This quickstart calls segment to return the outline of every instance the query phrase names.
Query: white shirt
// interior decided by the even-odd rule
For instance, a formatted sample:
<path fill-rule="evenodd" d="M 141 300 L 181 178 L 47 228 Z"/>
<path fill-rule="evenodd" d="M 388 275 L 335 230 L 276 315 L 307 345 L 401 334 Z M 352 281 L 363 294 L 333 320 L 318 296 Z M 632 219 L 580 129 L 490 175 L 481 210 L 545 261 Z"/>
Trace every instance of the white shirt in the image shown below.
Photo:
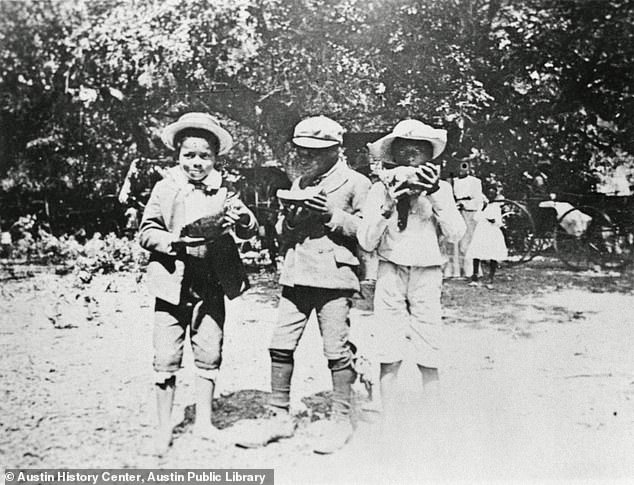
<path fill-rule="evenodd" d="M 180 166 L 169 169 L 170 173 L 179 186 L 185 191 L 184 204 L 185 202 L 185 223 L 190 223 L 208 215 L 218 210 L 224 204 L 226 196 L 226 189 L 220 190 L 222 182 L 222 176 L 220 172 L 216 170 L 212 170 L 201 182 L 210 189 L 218 189 L 218 197 L 211 198 L 203 190 L 195 190 L 194 186 L 189 180 L 187 176 Z"/>
<path fill-rule="evenodd" d="M 463 235 L 466 229 L 465 223 L 456 206 L 450 185 L 444 181 L 440 181 L 438 191 L 431 195 L 421 195 L 412 199 L 407 227 L 401 231 L 397 228 L 398 216 L 396 209 L 389 219 L 384 218 L 382 214 L 387 195 L 386 187 L 380 182 L 374 184 L 370 189 L 363 212 L 363 218 L 359 225 L 357 233 L 359 243 L 364 250 L 369 251 L 376 249 L 380 258 L 404 266 L 417 266 L 421 267 L 442 265 L 446 260 L 441 253 L 438 240 L 441 233 L 450 242 L 457 242 Z"/>
<path fill-rule="evenodd" d="M 461 204 L 465 210 L 475 212 L 481 210 L 484 202 L 484 195 L 482 191 L 482 184 L 480 179 L 469 174 L 468 176 L 461 178 L 460 177 L 454 178 L 452 183 L 454 196 L 458 204 Z"/>

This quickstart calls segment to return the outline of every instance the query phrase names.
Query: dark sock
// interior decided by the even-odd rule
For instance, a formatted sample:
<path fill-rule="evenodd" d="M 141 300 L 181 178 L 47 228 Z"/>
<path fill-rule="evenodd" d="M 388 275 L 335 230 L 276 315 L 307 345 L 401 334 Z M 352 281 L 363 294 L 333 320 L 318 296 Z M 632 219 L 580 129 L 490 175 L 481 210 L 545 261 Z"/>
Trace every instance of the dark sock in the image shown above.
<path fill-rule="evenodd" d="M 175 387 L 176 383 L 176 376 L 171 376 L 164 381 L 160 383 L 156 383 L 156 384 L 161 390 L 165 390 L 169 387 Z"/>
<path fill-rule="evenodd" d="M 474 259 L 473 262 L 473 272 L 472 279 L 473 281 L 477 281 L 480 267 L 480 260 L 478 259 Z"/>
<path fill-rule="evenodd" d="M 290 405 L 290 387 L 294 364 L 293 351 L 282 349 L 270 349 L 271 365 L 271 386 L 272 392 L 269 404 L 276 410 L 288 412 Z"/>
<path fill-rule="evenodd" d="M 349 417 L 351 409 L 351 403 L 352 387 L 357 375 L 349 361 L 345 367 L 332 367 L 330 364 L 337 361 L 329 361 L 329 365 L 331 369 L 333 388 L 333 403 L 332 414 L 334 418 L 341 417 Z"/>
<path fill-rule="evenodd" d="M 494 260 L 491 260 L 490 262 L 490 266 L 489 277 L 490 281 L 493 281 L 498 264 L 498 262 Z"/>

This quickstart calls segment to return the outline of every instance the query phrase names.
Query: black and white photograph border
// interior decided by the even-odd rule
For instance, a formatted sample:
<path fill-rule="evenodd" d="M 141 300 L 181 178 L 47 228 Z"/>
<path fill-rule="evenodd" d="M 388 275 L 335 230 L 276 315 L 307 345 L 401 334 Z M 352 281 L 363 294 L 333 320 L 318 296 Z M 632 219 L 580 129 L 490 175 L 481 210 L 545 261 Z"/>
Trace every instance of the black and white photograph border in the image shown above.
<path fill-rule="evenodd" d="M 551 483 L 631 483 L 634 479 L 634 194 L 632 62 L 634 7 L 621 0 L 520 0 L 406 0 L 176 1 L 0 0 L 0 384 L 0 469 L 274 469 L 276 484 Z M 442 291 L 442 359 L 436 396 L 425 393 L 413 354 L 404 359 L 398 378 L 397 413 L 386 419 L 381 400 L 379 321 L 372 309 L 376 261 L 360 259 L 368 271 L 350 310 L 350 339 L 356 351 L 351 416 L 354 432 L 346 446 L 328 455 L 314 453 L 314 441 L 333 410 L 332 381 L 316 316 L 312 313 L 294 356 L 289 412 L 297 426 L 294 436 L 251 449 L 234 446 L 244 420 L 270 417 L 271 371 L 269 344 L 277 320 L 283 248 L 273 229 L 282 208 L 275 195 L 302 175 L 290 140 L 298 120 L 323 113 L 345 127 L 339 159 L 376 182 L 390 162 L 374 158 L 366 145 L 387 136 L 400 120 L 415 118 L 447 131 L 440 176 L 453 186 L 456 206 L 467 221 L 474 196 L 459 193 L 460 169 L 480 178 L 482 205 L 500 209 L 498 225 L 508 255 L 493 268 L 484 262 L 475 270 L 460 244 L 440 243 L 446 262 Z M 259 220 L 259 234 L 250 240 L 236 238 L 251 288 L 226 304 L 221 366 L 215 381 L 212 422 L 223 434 L 213 440 L 194 433 L 197 375 L 190 345 L 186 345 L 171 417 L 172 445 L 158 456 L 154 443 L 157 424 L 153 346 L 154 297 L 146 286 L 148 253 L 140 247 L 137 232 L 152 186 L 176 160 L 161 143 L 161 130 L 188 110 L 210 112 L 231 134 L 235 147 L 220 157 L 223 176 Z"/>

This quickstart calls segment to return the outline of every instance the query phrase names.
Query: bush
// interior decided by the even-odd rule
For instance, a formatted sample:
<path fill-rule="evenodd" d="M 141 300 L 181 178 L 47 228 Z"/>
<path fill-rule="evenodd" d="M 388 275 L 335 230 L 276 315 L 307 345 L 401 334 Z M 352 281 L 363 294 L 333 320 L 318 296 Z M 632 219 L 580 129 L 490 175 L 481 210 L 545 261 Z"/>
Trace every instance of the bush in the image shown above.
<path fill-rule="evenodd" d="M 101 233 L 97 233 L 86 242 L 73 265 L 73 271 L 77 273 L 82 280 L 90 275 L 111 273 L 125 271 L 137 271 L 147 263 L 148 253 L 141 248 L 136 241 L 118 237 L 111 233 L 102 238 Z"/>
<path fill-rule="evenodd" d="M 82 245 L 73 235 L 54 236 L 43 227 L 38 228 L 35 217 L 27 216 L 16 222 L 12 228 L 12 232 L 17 236 L 11 250 L 10 257 L 15 260 L 23 260 L 31 263 L 60 265 L 77 274 L 82 281 L 90 280 L 93 275 L 124 271 L 138 271 L 147 261 L 147 253 L 141 249 L 136 241 L 125 238 L 119 238 L 113 234 L 109 234 L 103 237 L 100 233 L 96 233 Z"/>

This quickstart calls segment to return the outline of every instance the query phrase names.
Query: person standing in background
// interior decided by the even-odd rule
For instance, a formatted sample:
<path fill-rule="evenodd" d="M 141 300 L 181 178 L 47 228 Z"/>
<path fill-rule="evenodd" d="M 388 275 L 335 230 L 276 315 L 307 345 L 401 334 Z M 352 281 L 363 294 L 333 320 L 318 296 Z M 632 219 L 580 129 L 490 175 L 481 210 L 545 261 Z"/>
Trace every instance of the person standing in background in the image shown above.
<path fill-rule="evenodd" d="M 457 245 L 457 254 L 458 258 L 457 265 L 460 273 L 454 276 L 471 277 L 473 269 L 472 261 L 467 257 L 467 253 L 477 222 L 476 214 L 482 210 L 485 199 L 483 192 L 481 180 L 471 174 L 471 165 L 467 160 L 460 162 L 458 177 L 451 179 L 451 183 L 455 199 L 466 226 L 466 231 L 464 235 Z"/>
<path fill-rule="evenodd" d="M 500 262 L 506 260 L 508 256 L 508 252 L 502 231 L 503 221 L 500 203 L 496 202 L 504 199 L 495 187 L 491 187 L 487 193 L 490 202 L 485 201 L 485 205 L 482 211 L 478 213 L 476 218 L 478 222 L 474 231 L 470 246 L 467 251 L 467 257 L 473 261 L 473 271 L 470 286 L 478 286 L 480 267 L 480 262 L 487 262 L 489 271 L 488 275 L 487 288 L 491 288 L 497 268 Z"/>
<path fill-rule="evenodd" d="M 3 229 L 4 224 L 3 221 L 0 225 L 0 257 L 5 258 L 10 258 L 12 253 L 13 240 L 11 234 L 8 230 Z"/>

